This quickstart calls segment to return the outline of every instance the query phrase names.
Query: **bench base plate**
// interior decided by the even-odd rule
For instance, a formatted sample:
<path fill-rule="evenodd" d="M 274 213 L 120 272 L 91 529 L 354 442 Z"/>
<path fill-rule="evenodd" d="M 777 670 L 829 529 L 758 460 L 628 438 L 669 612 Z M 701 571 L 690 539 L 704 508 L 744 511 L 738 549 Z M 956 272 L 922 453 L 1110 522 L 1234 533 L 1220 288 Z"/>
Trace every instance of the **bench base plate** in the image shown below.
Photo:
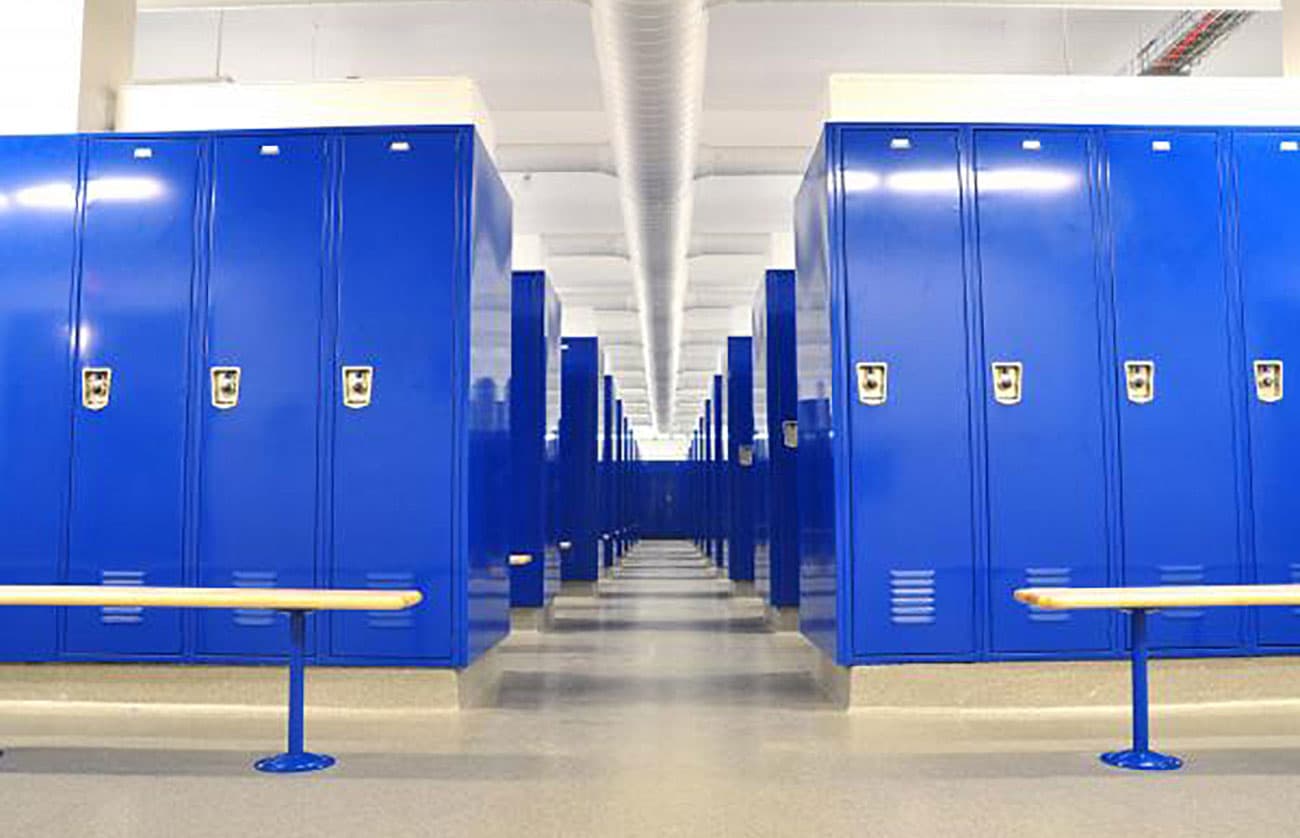
<path fill-rule="evenodd" d="M 256 770 L 267 773 L 302 773 L 323 770 L 335 764 L 335 758 L 328 755 L 304 752 L 302 753 L 284 753 L 259 760 L 254 764 Z"/>
<path fill-rule="evenodd" d="M 1177 757 L 1147 750 L 1128 750 L 1103 753 L 1099 759 L 1104 763 L 1111 766 L 1130 770 L 1151 771 L 1169 771 L 1176 770 L 1182 767 L 1183 761 Z"/>

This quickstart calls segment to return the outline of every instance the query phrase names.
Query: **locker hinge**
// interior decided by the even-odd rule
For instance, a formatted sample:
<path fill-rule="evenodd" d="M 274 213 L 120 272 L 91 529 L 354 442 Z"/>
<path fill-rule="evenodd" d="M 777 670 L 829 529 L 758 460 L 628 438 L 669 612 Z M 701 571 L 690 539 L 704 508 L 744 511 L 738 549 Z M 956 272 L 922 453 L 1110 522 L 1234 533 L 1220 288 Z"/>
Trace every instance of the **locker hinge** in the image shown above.
<path fill-rule="evenodd" d="M 241 367 L 212 367 L 210 371 L 211 387 L 211 402 L 214 407 L 221 410 L 228 410 L 237 406 L 239 399 L 241 376 Z"/>
<path fill-rule="evenodd" d="M 343 387 L 343 402 L 346 407 L 357 409 L 368 407 L 371 403 L 373 390 L 374 368 L 369 366 L 347 366 L 342 369 Z"/>
<path fill-rule="evenodd" d="M 1254 365 L 1254 370 L 1256 390 L 1258 400 L 1265 403 L 1273 403 L 1280 402 L 1283 397 L 1283 362 L 1279 360 L 1255 360 Z"/>
<path fill-rule="evenodd" d="M 860 362 L 856 366 L 859 399 L 862 404 L 873 406 L 883 405 L 886 401 L 888 394 L 888 364 L 883 362 Z"/>
<path fill-rule="evenodd" d="M 1005 405 L 1014 405 L 1020 403 L 1022 396 L 1023 366 L 1021 362 L 994 362 L 992 366 L 993 386 L 993 394 L 996 402 Z"/>
<path fill-rule="evenodd" d="M 82 375 L 82 403 L 85 408 L 92 411 L 101 411 L 108 406 L 110 399 L 112 376 L 112 370 L 108 368 L 84 368 Z"/>
<path fill-rule="evenodd" d="M 1152 402 L 1154 398 L 1154 385 L 1155 365 L 1153 361 L 1143 360 L 1139 361 L 1125 361 L 1125 372 L 1127 395 L 1130 402 L 1137 404 L 1146 404 Z"/>

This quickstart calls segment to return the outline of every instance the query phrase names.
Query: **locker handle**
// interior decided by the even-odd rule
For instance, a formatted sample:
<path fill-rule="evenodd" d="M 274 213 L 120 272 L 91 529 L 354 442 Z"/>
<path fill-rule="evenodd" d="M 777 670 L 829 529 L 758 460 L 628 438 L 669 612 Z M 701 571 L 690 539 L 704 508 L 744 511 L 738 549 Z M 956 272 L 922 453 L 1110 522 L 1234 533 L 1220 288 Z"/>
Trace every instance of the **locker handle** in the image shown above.
<path fill-rule="evenodd" d="M 358 409 L 365 408 L 371 404 L 373 393 L 374 368 L 370 366 L 346 366 L 342 368 L 343 390 L 343 403 L 347 408 Z"/>
<path fill-rule="evenodd" d="M 1153 361 L 1147 360 L 1126 361 L 1124 365 L 1127 395 L 1130 402 L 1137 404 L 1146 404 L 1154 401 L 1155 387 L 1154 383 L 1155 373 L 1155 365 Z"/>
<path fill-rule="evenodd" d="M 887 401 L 888 393 L 888 364 L 884 362 L 859 362 L 856 367 L 859 401 L 863 404 L 871 406 L 878 406 L 883 404 Z"/>
<path fill-rule="evenodd" d="M 1279 360 L 1257 360 L 1253 363 L 1257 397 L 1260 402 L 1267 403 L 1273 403 L 1280 402 L 1283 397 L 1283 362 Z"/>
<path fill-rule="evenodd" d="M 786 448 L 793 449 L 797 449 L 798 445 L 798 428 L 797 421 L 787 420 L 782 423 L 782 430 L 783 442 Z"/>
<path fill-rule="evenodd" d="M 992 366 L 993 385 L 993 394 L 996 402 L 1005 405 L 1011 405 L 1020 404 L 1022 397 L 1023 373 L 1023 365 L 1019 362 L 994 362 Z"/>
<path fill-rule="evenodd" d="M 82 370 L 82 403 L 85 408 L 92 411 L 102 411 L 109 405 L 111 392 L 112 378 L 112 369 L 105 367 L 89 367 Z"/>
<path fill-rule="evenodd" d="M 211 405 L 220 410 L 230 410 L 237 406 L 239 400 L 241 376 L 241 367 L 212 367 L 210 371 L 211 389 Z"/>

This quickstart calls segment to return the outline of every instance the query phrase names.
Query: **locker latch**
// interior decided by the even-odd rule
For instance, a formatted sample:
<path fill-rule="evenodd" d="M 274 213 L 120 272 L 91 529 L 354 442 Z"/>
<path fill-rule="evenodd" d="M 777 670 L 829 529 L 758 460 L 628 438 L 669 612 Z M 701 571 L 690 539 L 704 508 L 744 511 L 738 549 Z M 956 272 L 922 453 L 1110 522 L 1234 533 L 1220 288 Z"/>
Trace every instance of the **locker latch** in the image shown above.
<path fill-rule="evenodd" d="M 343 397 L 343 402 L 346 407 L 357 409 L 363 408 L 370 405 L 372 398 L 374 371 L 372 366 L 350 366 L 343 368 L 342 372 L 344 392 Z"/>
<path fill-rule="evenodd" d="M 787 420 L 782 423 L 782 430 L 783 442 L 786 448 L 795 449 L 798 447 L 798 428 L 797 421 Z"/>
<path fill-rule="evenodd" d="M 883 362 L 861 362 L 856 365 L 859 397 L 860 402 L 867 405 L 876 406 L 884 404 L 887 399 L 887 390 L 888 364 Z"/>
<path fill-rule="evenodd" d="M 1014 405 L 1020 403 L 1022 396 L 1023 365 L 1019 362 L 994 362 L 992 366 L 993 386 L 993 394 L 996 402 L 1005 405 Z"/>
<path fill-rule="evenodd" d="M 211 402 L 214 407 L 221 410 L 228 410 L 237 406 L 239 400 L 241 373 L 240 367 L 212 367 L 210 371 L 211 385 Z"/>
<path fill-rule="evenodd" d="M 1272 403 L 1281 401 L 1283 397 L 1283 362 L 1279 360 L 1255 360 L 1254 369 L 1257 397 L 1261 402 Z"/>
<path fill-rule="evenodd" d="M 1153 361 L 1125 361 L 1125 368 L 1127 394 L 1129 401 L 1137 404 L 1144 404 L 1152 402 L 1154 398 L 1154 384 L 1155 366 Z"/>
<path fill-rule="evenodd" d="M 82 376 L 82 403 L 87 410 L 100 411 L 108 406 L 110 399 L 112 372 L 111 368 L 84 368 Z"/>
<path fill-rule="evenodd" d="M 754 451 L 752 446 L 748 445 L 740 445 L 737 449 L 737 462 L 740 467 L 745 468 L 752 467 L 754 460 Z"/>

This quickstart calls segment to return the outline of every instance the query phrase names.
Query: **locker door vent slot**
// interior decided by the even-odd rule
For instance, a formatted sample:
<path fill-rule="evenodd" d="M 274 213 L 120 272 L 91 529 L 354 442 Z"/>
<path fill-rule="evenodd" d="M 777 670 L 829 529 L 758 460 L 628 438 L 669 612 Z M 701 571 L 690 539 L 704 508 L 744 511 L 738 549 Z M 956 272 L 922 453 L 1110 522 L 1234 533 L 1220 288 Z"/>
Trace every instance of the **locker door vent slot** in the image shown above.
<path fill-rule="evenodd" d="M 1027 567 L 1025 571 L 1025 583 L 1027 587 L 1070 587 L 1072 575 L 1070 567 Z M 1071 621 L 1071 611 L 1045 609 L 1030 605 L 1029 610 L 1029 619 L 1034 622 L 1043 623 L 1057 623 Z"/>
<path fill-rule="evenodd" d="M 737 450 L 737 463 L 740 468 L 749 468 L 753 466 L 754 458 L 754 450 L 752 446 L 748 445 L 740 445 Z"/>
<path fill-rule="evenodd" d="M 782 424 L 782 433 L 783 443 L 786 448 L 793 449 L 797 449 L 798 445 L 798 426 L 796 421 L 784 421 Z"/>
<path fill-rule="evenodd" d="M 1167 564 L 1158 566 L 1159 584 L 1164 585 L 1192 585 L 1205 584 L 1205 566 L 1201 564 Z M 1205 610 L 1198 608 L 1178 608 L 1164 610 L 1159 613 L 1166 618 L 1177 620 L 1196 620 L 1205 616 Z"/>
<path fill-rule="evenodd" d="M 143 608 L 138 606 L 105 606 L 100 608 L 100 619 L 102 624 L 112 626 L 137 625 L 143 623 Z M 145 571 L 123 571 L 103 570 L 101 574 L 101 584 L 107 586 L 137 587 L 143 585 L 145 580 Z"/>
<path fill-rule="evenodd" d="M 399 629 L 411 629 L 416 624 L 411 609 L 403 611 L 366 611 L 368 627 L 386 630 Z M 411 589 L 416 587 L 415 577 L 413 573 L 405 572 L 372 572 L 366 574 L 366 588 L 387 590 L 400 589 Z"/>
<path fill-rule="evenodd" d="M 233 571 L 232 580 L 232 587 L 263 589 L 276 587 L 278 575 L 275 571 Z M 240 627 L 269 627 L 275 625 L 276 613 L 271 609 L 233 608 L 233 622 Z"/>
<path fill-rule="evenodd" d="M 102 411 L 109 405 L 111 392 L 112 378 L 112 370 L 108 368 L 84 368 L 82 374 L 82 403 L 85 408 L 92 411 Z"/>
<path fill-rule="evenodd" d="M 888 364 L 883 362 L 861 362 L 856 365 L 856 369 L 859 399 L 862 404 L 873 406 L 883 405 L 887 401 L 888 393 Z"/>
<path fill-rule="evenodd" d="M 359 409 L 369 406 L 372 400 L 374 372 L 373 367 L 367 366 L 349 366 L 342 369 L 343 386 L 343 402 L 345 406 L 354 409 Z"/>
<path fill-rule="evenodd" d="M 926 625 L 936 622 L 935 610 L 936 594 L 934 570 L 890 570 L 890 621 L 896 625 Z"/>
<path fill-rule="evenodd" d="M 1269 403 L 1281 402 L 1283 395 L 1283 362 L 1279 360 L 1255 360 L 1254 365 L 1254 373 L 1257 397 L 1260 402 Z"/>
<path fill-rule="evenodd" d="M 1130 402 L 1137 404 L 1146 404 L 1153 401 L 1155 391 L 1154 387 L 1155 365 L 1152 360 L 1125 361 L 1125 375 L 1127 396 Z"/>
<path fill-rule="evenodd" d="M 239 400 L 241 376 L 241 367 L 214 367 L 210 369 L 211 389 L 211 402 L 214 407 L 220 410 L 229 410 L 237 406 Z"/>
<path fill-rule="evenodd" d="M 1019 362 L 993 362 L 992 367 L 993 389 L 995 401 L 1000 404 L 1007 405 L 1019 404 L 1022 398 L 1023 365 Z"/>

